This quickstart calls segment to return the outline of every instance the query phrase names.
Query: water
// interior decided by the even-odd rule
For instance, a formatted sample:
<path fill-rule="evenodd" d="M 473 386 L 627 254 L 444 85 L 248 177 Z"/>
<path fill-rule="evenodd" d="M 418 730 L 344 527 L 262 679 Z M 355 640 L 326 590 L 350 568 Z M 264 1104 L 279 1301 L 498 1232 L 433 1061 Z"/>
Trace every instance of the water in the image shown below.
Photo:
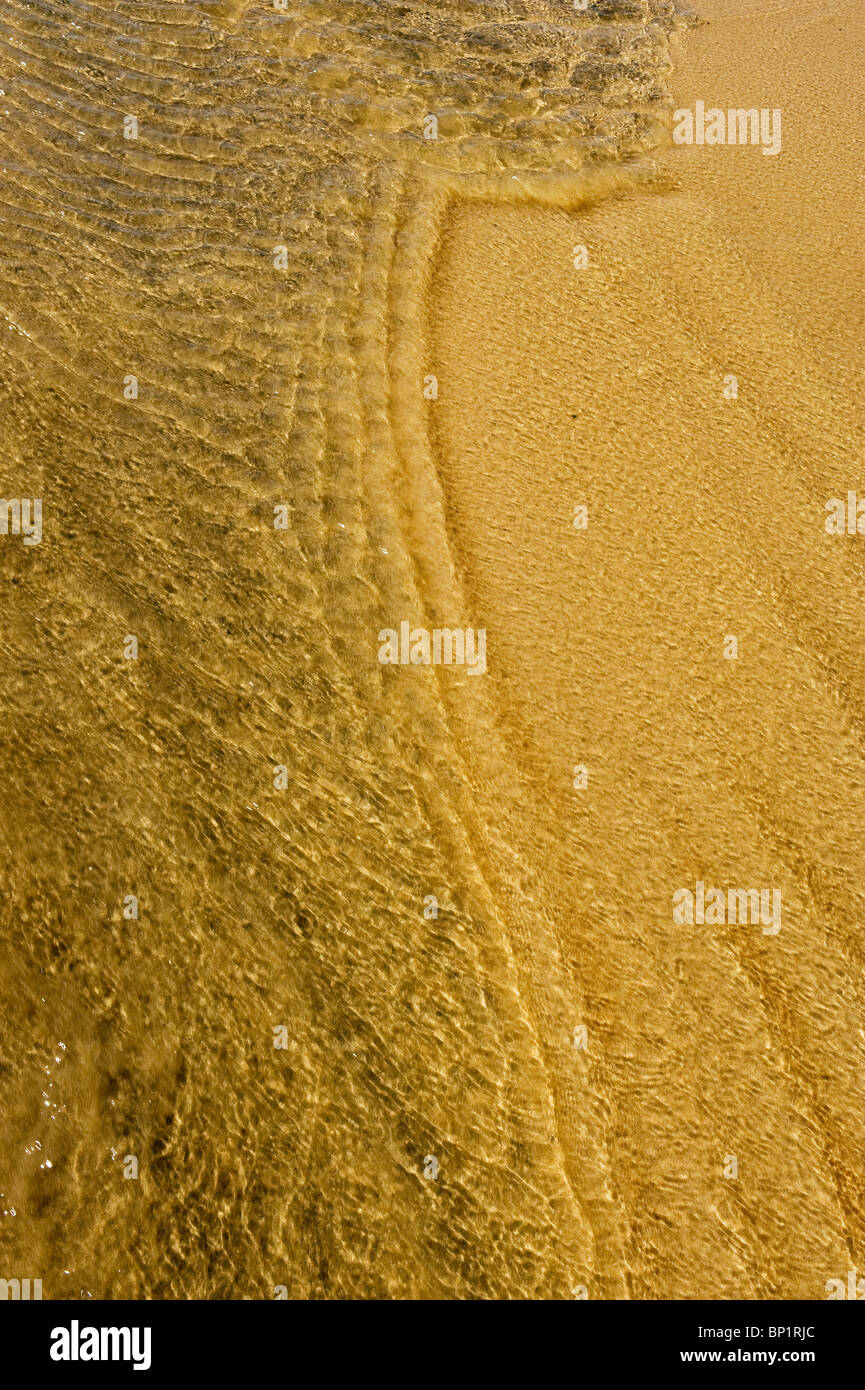
<path fill-rule="evenodd" d="M 7 536 L 2 545 L 2 796 L 1 1273 L 43 1278 L 46 1298 L 270 1298 L 279 1284 L 293 1297 L 565 1297 L 627 1294 L 627 1238 L 597 1140 L 606 1100 L 568 1080 L 585 1065 L 568 1043 L 585 1003 L 559 952 L 542 890 L 543 864 L 526 862 L 514 829 L 522 801 L 518 769 L 487 688 L 459 671 L 388 671 L 377 664 L 378 631 L 405 618 L 429 626 L 477 623 L 449 537 L 421 384 L 431 368 L 425 328 L 432 270 L 454 198 L 567 206 L 644 178 L 668 120 L 672 4 L 598 0 L 585 16 L 566 3 L 329 3 L 117 4 L 8 0 L 0 14 L 3 495 L 43 498 L 45 539 L 29 550 Z M 139 1178 L 123 1179 L 126 1155 L 138 1158 Z M 438 139 L 423 138 L 427 116 L 438 116 Z"/>

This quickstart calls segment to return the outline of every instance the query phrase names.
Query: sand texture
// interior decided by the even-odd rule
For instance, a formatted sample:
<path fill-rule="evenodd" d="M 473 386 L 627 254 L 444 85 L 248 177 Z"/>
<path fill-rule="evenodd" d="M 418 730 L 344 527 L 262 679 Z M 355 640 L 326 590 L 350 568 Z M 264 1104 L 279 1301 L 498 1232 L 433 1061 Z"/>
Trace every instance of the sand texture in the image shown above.
<path fill-rule="evenodd" d="M 42 542 L 0 534 L 0 854 L 0 1271 L 43 1278 L 45 1298 L 394 1298 L 825 1298 L 825 1282 L 865 1263 L 865 946 L 865 536 L 827 534 L 825 502 L 862 487 L 864 14 L 859 0 L 701 0 L 701 22 L 666 0 L 595 0 L 584 15 L 563 0 L 434 0 L 197 4 L 6 2 L 0 11 L 0 395 L 3 497 L 43 499 Z M 781 109 L 783 148 L 673 145 L 673 113 L 695 105 Z M 487 668 L 379 662 L 380 631 L 483 627 Z M 675 922 L 673 893 L 697 885 L 779 892 L 781 924 Z"/>

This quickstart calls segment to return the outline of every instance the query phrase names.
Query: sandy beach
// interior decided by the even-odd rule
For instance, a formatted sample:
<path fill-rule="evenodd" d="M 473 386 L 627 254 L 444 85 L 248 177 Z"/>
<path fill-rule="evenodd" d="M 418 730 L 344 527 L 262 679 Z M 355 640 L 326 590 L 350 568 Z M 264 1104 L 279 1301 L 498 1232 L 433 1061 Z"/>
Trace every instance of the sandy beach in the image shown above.
<path fill-rule="evenodd" d="M 865 19 L 859 0 L 700 0 L 700 23 L 667 0 L 595 0 L 585 14 L 561 0 L 343 0 L 310 5 L 73 4 L 8 2 L 0 16 L 2 255 L 0 398 L 6 432 L 5 498 L 42 500 L 41 541 L 0 535 L 4 894 L 0 895 L 0 1233 L 6 1270 L 32 1271 L 51 1299 L 825 1299 L 827 1282 L 865 1264 L 864 1135 L 865 538 L 826 531 L 827 503 L 863 489 L 863 100 Z M 698 109 L 780 111 L 779 145 L 673 142 L 674 113 Z M 453 630 L 485 634 L 485 669 L 407 657 Z"/>
<path fill-rule="evenodd" d="M 592 1274 L 610 1292 L 623 1273 L 630 1297 L 819 1298 L 829 1271 L 854 1265 L 862 1249 L 862 880 L 863 559 L 852 540 L 826 535 L 824 502 L 856 486 L 862 463 L 862 183 L 856 115 L 863 84 L 858 7 L 705 0 L 702 23 L 675 46 L 675 107 L 780 107 L 785 125 L 778 157 L 754 147 L 674 147 L 657 160 L 663 191 L 606 198 L 584 213 L 500 205 L 451 205 L 431 299 L 430 346 L 444 385 L 432 426 L 452 541 L 472 604 L 490 630 L 492 695 L 525 792 L 517 838 L 540 873 L 572 1019 L 589 1023 L 588 1064 L 578 1078 L 553 1028 L 543 1041 L 571 1105 L 557 1110 L 564 1163 L 604 1251 Z M 741 925 L 685 930 L 670 921 L 670 886 L 700 881 L 779 885 L 785 920 L 777 939 Z M 605 1118 L 602 1141 L 587 1164 L 582 1130 L 589 1099 Z M 570 789 L 574 764 L 587 766 L 587 789 Z M 725 1156 L 738 1155 L 739 1180 L 724 1180 Z M 738 659 L 723 659 L 727 634 L 738 636 Z M 576 506 L 588 507 L 588 529 L 572 526 Z M 587 267 L 573 268 L 577 246 L 588 251 Z"/>

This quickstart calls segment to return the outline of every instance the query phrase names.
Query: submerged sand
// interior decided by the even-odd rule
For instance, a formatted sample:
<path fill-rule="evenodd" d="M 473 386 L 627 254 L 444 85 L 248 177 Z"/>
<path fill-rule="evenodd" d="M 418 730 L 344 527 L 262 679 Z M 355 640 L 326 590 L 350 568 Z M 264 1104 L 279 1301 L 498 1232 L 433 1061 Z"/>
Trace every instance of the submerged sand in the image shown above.
<path fill-rule="evenodd" d="M 815 1298 L 861 1259 L 863 670 L 859 539 L 825 535 L 824 502 L 856 486 L 862 450 L 862 187 L 857 155 L 863 18 L 854 3 L 707 0 L 669 63 L 674 8 L 664 0 L 601 0 L 586 18 L 558 1 L 292 5 L 284 23 L 255 4 L 74 6 L 75 17 L 13 1 L 0 19 L 0 81 L 11 115 L 0 128 L 5 184 L 1 373 L 8 438 L 4 494 L 44 497 L 45 539 L 30 551 L 2 536 L 4 789 L 0 1068 L 0 1275 L 43 1278 L 45 1297 L 490 1297 Z M 782 108 L 784 150 L 669 148 L 671 109 L 696 102 Z M 486 628 L 488 671 L 379 665 L 378 631 L 401 623 Z M 674 924 L 672 893 L 696 882 L 782 891 L 782 929 Z M 128 111 L 141 119 L 134 147 L 118 133 Z M 441 116 L 436 143 L 419 133 L 430 110 Z"/>

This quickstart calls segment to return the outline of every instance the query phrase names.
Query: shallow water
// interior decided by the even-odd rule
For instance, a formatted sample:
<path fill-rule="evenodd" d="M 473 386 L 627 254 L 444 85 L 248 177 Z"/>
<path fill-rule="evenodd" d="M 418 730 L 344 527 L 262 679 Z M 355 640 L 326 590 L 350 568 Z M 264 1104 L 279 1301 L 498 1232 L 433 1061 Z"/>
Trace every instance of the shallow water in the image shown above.
<path fill-rule="evenodd" d="M 2 537 L 3 912 L 0 1175 L 3 1271 L 43 1280 L 45 1296 L 270 1298 L 278 1285 L 292 1297 L 518 1297 L 627 1296 L 633 1252 L 642 1250 L 644 1290 L 665 1294 L 676 1276 L 651 1258 L 653 1235 L 624 1217 L 652 1199 L 637 1189 L 620 1205 L 615 1166 L 600 1148 L 613 1101 L 569 1041 L 605 972 L 579 980 L 561 955 L 545 893 L 544 845 L 556 835 L 556 810 L 526 857 L 520 760 L 489 691 L 462 671 L 388 670 L 377 662 L 379 629 L 400 623 L 483 624 L 470 602 L 429 438 L 427 307 L 440 241 L 454 198 L 569 207 L 645 178 L 668 123 L 671 4 L 599 0 L 585 17 L 567 3 L 242 4 L 7 4 L 0 15 L 3 495 L 43 497 L 44 541 L 31 549 Z M 656 1082 L 643 1036 L 633 1091 Z M 138 1157 L 138 1180 L 123 1179 L 125 1156 Z M 127 635 L 138 637 L 138 659 L 123 659 Z M 122 916 L 128 894 L 139 899 L 138 919 Z M 137 140 L 123 138 L 126 115 L 138 119 Z M 621 1124 L 639 1109 L 625 1091 Z"/>

